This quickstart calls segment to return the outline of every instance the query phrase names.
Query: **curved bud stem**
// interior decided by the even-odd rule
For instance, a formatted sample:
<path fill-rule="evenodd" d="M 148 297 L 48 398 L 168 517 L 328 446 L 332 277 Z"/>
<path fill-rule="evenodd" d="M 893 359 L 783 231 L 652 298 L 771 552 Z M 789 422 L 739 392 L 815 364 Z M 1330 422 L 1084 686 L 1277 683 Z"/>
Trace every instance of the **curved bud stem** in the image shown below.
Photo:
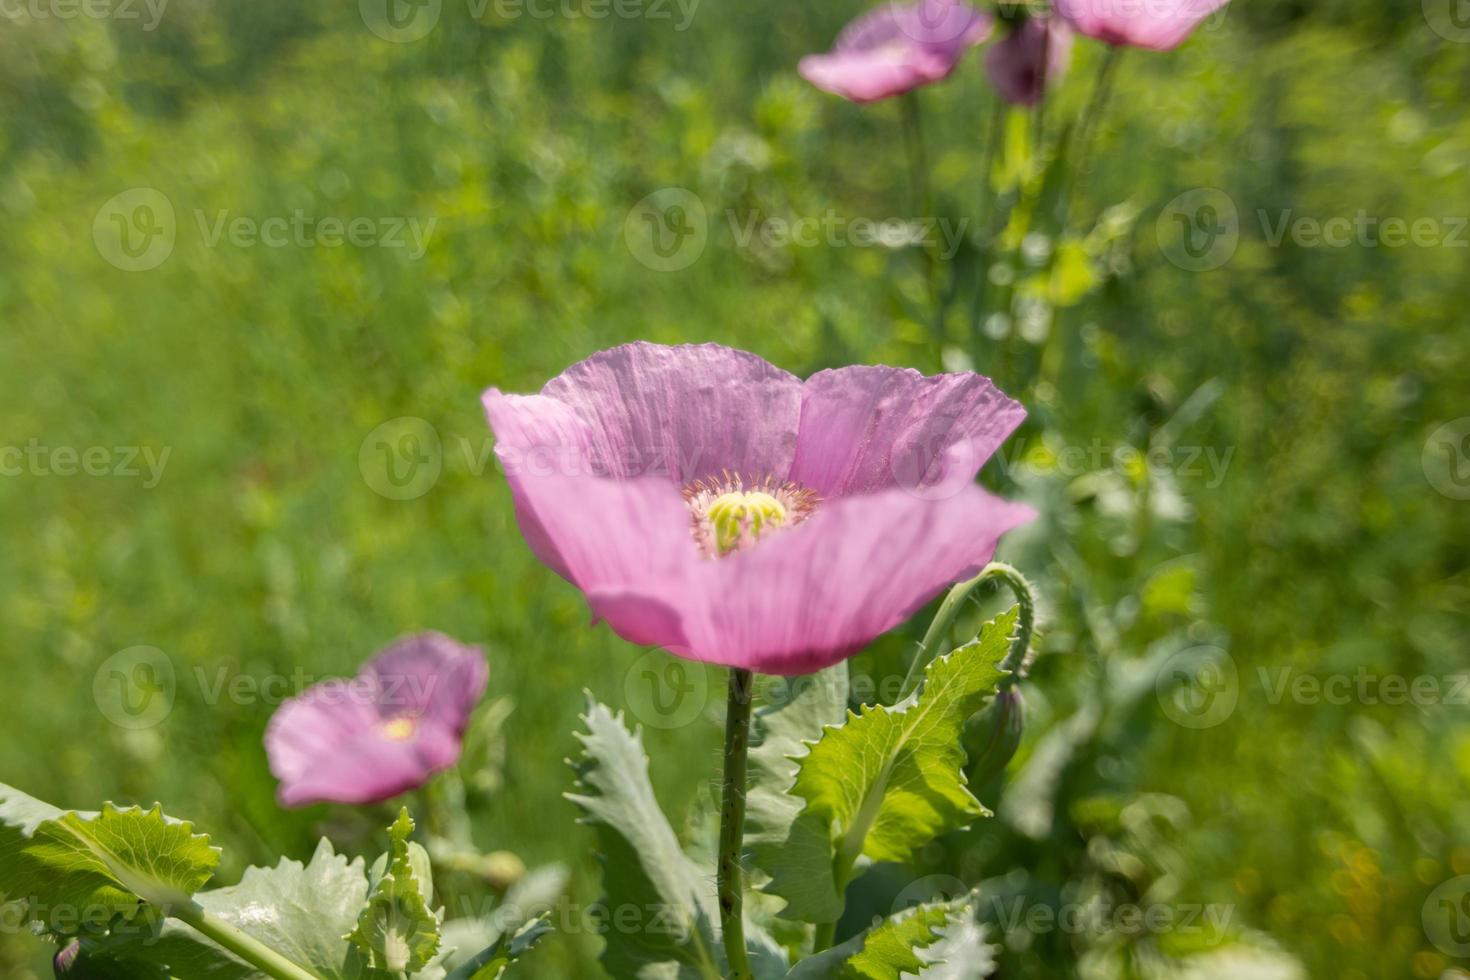
<path fill-rule="evenodd" d="M 924 669 L 938 654 L 940 645 L 947 642 L 953 623 L 966 600 L 981 586 L 992 581 L 1002 583 L 1014 593 L 1019 607 L 1017 635 L 1002 665 L 1011 675 L 1002 682 L 1002 687 L 1010 687 L 1029 671 L 1031 659 L 1028 655 L 1035 622 L 1035 593 L 1029 581 L 1014 566 L 1001 562 L 991 562 L 975 577 L 952 588 L 945 598 L 921 641 L 920 648 L 909 667 L 898 700 L 902 701 L 916 689 Z"/>

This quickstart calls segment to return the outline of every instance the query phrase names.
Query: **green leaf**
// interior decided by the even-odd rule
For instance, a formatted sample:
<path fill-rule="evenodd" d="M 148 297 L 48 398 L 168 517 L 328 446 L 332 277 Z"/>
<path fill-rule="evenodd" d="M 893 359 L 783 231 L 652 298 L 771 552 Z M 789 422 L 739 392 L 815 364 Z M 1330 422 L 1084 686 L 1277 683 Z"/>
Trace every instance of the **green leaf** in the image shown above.
<path fill-rule="evenodd" d="M 355 928 L 348 938 L 365 956 L 371 967 L 398 973 L 419 971 L 433 961 L 440 948 L 439 920 L 428 908 L 433 891 L 428 874 L 428 858 L 421 848 L 416 856 L 411 849 L 409 838 L 415 827 L 405 807 L 390 829 L 390 850 L 375 868 L 376 875 L 371 882 L 367 900 Z"/>
<path fill-rule="evenodd" d="M 627 729 L 621 717 L 595 701 L 584 716 L 587 732 L 578 734 L 584 753 L 572 763 L 578 777 L 578 791 L 566 796 L 584 812 L 584 822 L 596 827 L 603 872 L 605 898 L 601 923 L 606 945 L 600 961 L 612 976 L 657 980 L 722 977 L 722 960 L 713 923 L 717 921 L 713 873 L 696 865 L 684 852 L 655 798 L 648 777 L 648 760 L 639 738 Z"/>
<path fill-rule="evenodd" d="M 994 973 L 998 966 L 995 956 L 995 948 L 988 944 L 986 927 L 977 922 L 967 908 L 966 914 L 959 916 L 942 930 L 944 939 L 925 950 L 921 957 L 930 965 L 917 974 L 918 980 L 982 980 Z"/>
<path fill-rule="evenodd" d="M 951 918 L 971 900 L 967 896 L 952 902 L 923 904 L 896 914 L 877 925 L 837 946 L 801 961 L 788 975 L 787 980 L 898 980 L 903 973 L 920 975 L 933 959 L 920 959 L 919 951 L 935 947 L 945 938 L 945 930 Z"/>
<path fill-rule="evenodd" d="M 766 855 L 764 866 L 774 874 L 765 890 L 787 900 L 782 916 L 813 922 L 834 922 L 842 912 L 842 897 L 858 859 L 904 862 L 934 837 L 989 813 L 966 787 L 962 738 L 965 721 L 982 707 L 1006 673 L 1000 668 L 1017 621 L 1015 608 L 984 624 L 976 640 L 929 664 L 922 688 L 896 706 L 869 705 L 861 714 L 849 713 L 846 724 L 829 730 L 801 761 L 792 792 L 805 802 L 779 853 Z"/>
<path fill-rule="evenodd" d="M 284 859 L 272 868 L 249 867 L 238 885 L 198 893 L 194 900 L 212 915 L 248 933 L 325 980 L 390 980 L 392 975 L 367 966 L 361 953 L 347 939 L 369 894 L 368 878 L 362 858 L 351 861 L 335 853 L 331 844 L 323 838 L 309 864 Z M 154 935 L 122 934 L 83 944 L 89 956 L 114 960 L 130 965 L 163 964 L 173 976 L 214 980 L 267 980 L 263 974 L 236 958 L 181 921 L 169 920 Z M 442 976 L 426 969 L 419 977 Z"/>
<path fill-rule="evenodd" d="M 513 933 L 530 921 L 552 911 L 565 891 L 569 873 L 566 867 L 560 864 L 550 864 L 529 870 L 505 895 L 503 899 L 482 915 L 449 919 L 441 927 L 441 937 L 447 953 L 444 961 L 452 975 L 481 952 L 493 946 L 508 933 Z"/>
<path fill-rule="evenodd" d="M 150 915 L 184 903 L 211 877 L 219 861 L 219 851 L 210 846 L 207 836 L 193 834 L 191 824 L 166 819 L 157 805 L 147 812 L 137 807 L 123 810 L 106 803 L 100 813 L 63 812 L 4 785 L 0 790 L 0 891 L 27 903 L 28 915 L 62 935 L 76 935 L 87 925 L 94 931 L 119 920 L 130 921 L 148 906 Z"/>
<path fill-rule="evenodd" d="M 800 762 L 829 726 L 838 726 L 846 719 L 849 690 L 848 668 L 845 662 L 810 676 L 779 680 L 776 697 L 757 711 L 753 720 L 754 746 L 750 753 L 750 788 L 747 799 L 747 826 L 745 840 L 755 865 L 773 878 L 780 876 L 789 902 L 803 908 L 820 908 L 830 911 L 833 920 L 841 911 L 831 887 L 831 858 L 827 835 L 810 823 L 796 823 L 804 801 L 791 793 Z"/>
<path fill-rule="evenodd" d="M 509 966 L 532 948 L 543 936 L 552 931 L 547 912 L 525 923 L 513 934 L 501 936 L 489 947 L 450 974 L 448 980 L 499 980 Z"/>

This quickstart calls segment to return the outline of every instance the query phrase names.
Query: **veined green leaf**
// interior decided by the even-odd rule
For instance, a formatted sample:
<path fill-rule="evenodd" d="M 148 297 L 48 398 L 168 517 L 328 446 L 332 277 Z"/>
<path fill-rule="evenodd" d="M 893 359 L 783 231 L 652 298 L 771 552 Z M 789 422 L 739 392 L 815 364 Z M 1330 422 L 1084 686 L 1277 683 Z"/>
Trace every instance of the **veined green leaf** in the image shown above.
<path fill-rule="evenodd" d="M 192 825 L 164 818 L 160 807 L 119 809 L 107 803 L 98 814 L 59 810 L 6 786 L 0 786 L 0 891 L 27 903 L 31 916 L 41 918 L 54 933 L 77 934 L 87 925 L 94 931 L 112 924 L 114 919 L 131 920 L 148 906 L 153 914 L 190 901 L 195 891 L 208 881 L 219 861 L 219 850 L 210 846 L 207 836 L 193 834 Z"/>
<path fill-rule="evenodd" d="M 818 908 L 835 920 L 841 909 L 832 885 L 831 856 L 827 835 L 812 823 L 797 823 L 804 801 L 791 792 L 801 760 L 829 727 L 840 725 L 846 717 L 849 688 L 848 667 L 843 663 L 806 677 L 784 679 L 777 698 L 756 711 L 753 722 L 755 744 L 750 753 L 750 789 L 748 794 L 746 839 L 754 864 L 773 879 L 780 877 L 786 901 L 801 908 Z"/>
<path fill-rule="evenodd" d="M 648 777 L 648 760 L 639 738 L 625 727 L 621 716 L 594 701 L 583 718 L 588 730 L 578 735 L 584 752 L 573 764 L 578 776 L 578 792 L 566 794 L 596 829 L 603 868 L 605 947 L 601 962 L 612 976 L 656 980 L 718 980 L 723 976 L 716 935 L 714 874 L 699 867 L 685 854 L 653 794 Z"/>
<path fill-rule="evenodd" d="M 944 938 L 921 953 L 921 957 L 928 965 L 916 975 L 920 980 L 982 980 L 994 973 L 998 965 L 995 956 L 995 948 L 987 942 L 986 927 L 977 922 L 967 909 L 942 930 Z"/>
<path fill-rule="evenodd" d="M 648 760 L 639 737 L 605 706 L 592 702 L 584 718 L 588 731 L 577 735 L 585 749 L 573 765 L 578 775 L 577 792 L 566 794 L 585 813 L 584 822 L 595 826 L 603 866 L 604 898 L 600 924 L 606 942 L 601 961 L 611 976 L 641 980 L 719 980 L 726 975 L 725 954 L 718 935 L 714 869 L 700 866 L 685 853 L 654 796 L 648 776 Z M 758 980 L 784 977 L 787 968 L 785 954 L 747 915 L 745 928 L 751 964 Z"/>
<path fill-rule="evenodd" d="M 363 859 L 346 860 L 323 838 L 309 864 L 283 859 L 274 868 L 248 868 L 239 884 L 198 893 L 194 900 L 212 915 L 248 933 L 325 980 L 395 980 L 394 975 L 369 967 L 360 951 L 345 938 L 355 927 L 370 890 Z M 167 920 L 156 934 L 119 933 L 83 945 L 87 956 L 124 963 L 143 977 L 144 965 L 162 964 L 172 976 L 216 980 L 266 980 L 265 976 L 180 921 Z M 416 980 L 442 977 L 443 971 L 430 966 L 416 975 Z"/>
<path fill-rule="evenodd" d="M 493 944 L 449 975 L 448 980 L 499 980 L 509 966 L 532 948 L 543 936 L 552 931 L 547 912 L 526 922 L 512 934 L 502 935 Z"/>
<path fill-rule="evenodd" d="M 782 916 L 813 922 L 833 922 L 841 915 L 843 893 L 860 856 L 877 861 L 905 861 L 931 839 L 989 813 L 966 787 L 962 735 L 965 721 L 984 705 L 1006 673 L 1001 668 L 1016 622 L 1015 608 L 984 624 L 976 640 L 929 664 L 923 687 L 894 707 L 878 705 L 848 715 L 845 725 L 829 729 L 800 761 L 792 793 L 805 803 L 784 841 L 764 864 L 774 875 L 765 890 L 787 900 Z"/>
<path fill-rule="evenodd" d="M 348 938 L 366 957 L 370 967 L 398 973 L 419 971 L 432 962 L 440 948 L 439 921 L 429 908 L 432 888 L 428 878 L 428 856 L 420 850 L 416 858 L 409 839 L 415 826 L 405 807 L 390 829 L 390 850 L 378 867 L 382 868 L 371 883 L 366 903 L 358 919 L 357 926 Z"/>
<path fill-rule="evenodd" d="M 945 929 L 961 909 L 966 908 L 969 900 L 967 896 L 952 902 L 923 904 L 896 914 L 842 944 L 803 960 L 788 975 L 787 980 L 898 980 L 903 975 L 925 976 L 923 971 L 936 961 L 934 957 L 920 958 L 920 951 L 936 947 L 945 939 Z"/>

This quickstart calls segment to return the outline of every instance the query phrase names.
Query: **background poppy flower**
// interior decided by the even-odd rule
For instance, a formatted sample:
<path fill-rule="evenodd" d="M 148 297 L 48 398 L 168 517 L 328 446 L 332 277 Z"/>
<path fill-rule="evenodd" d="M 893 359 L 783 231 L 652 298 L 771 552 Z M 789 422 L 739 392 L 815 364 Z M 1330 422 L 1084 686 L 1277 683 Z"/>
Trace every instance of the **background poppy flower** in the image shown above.
<path fill-rule="evenodd" d="M 820 372 L 804 382 L 752 354 L 715 345 L 668 347 L 638 342 L 600 353 L 566 370 L 535 395 L 506 395 L 493 388 L 483 397 L 524 535 L 538 557 L 585 593 L 594 614 L 630 642 L 661 646 L 683 657 L 775 674 L 806 674 L 841 660 L 905 619 L 946 585 L 974 573 L 989 560 L 1002 533 L 1034 516 L 1030 508 L 993 497 L 972 482 L 981 465 L 1024 418 L 1024 410 L 977 373 L 924 376 L 908 368 L 852 367 Z"/>
<path fill-rule="evenodd" d="M 1053 9 L 1080 34 L 1118 46 L 1131 46 L 1160 51 L 1170 50 L 1180 45 L 1201 22 L 1226 4 L 1227 0 L 1056 0 Z"/>
<path fill-rule="evenodd" d="M 459 759 L 463 734 L 487 683 L 488 668 L 482 651 L 434 631 L 399 639 L 365 664 L 354 679 L 334 679 L 318 684 L 281 705 L 266 728 L 265 744 L 272 773 L 280 780 L 278 796 L 282 806 L 293 807 L 322 802 L 357 804 L 380 802 L 422 785 L 435 773 L 454 765 Z"/>
<path fill-rule="evenodd" d="M 798 71 L 808 81 L 822 89 L 861 104 L 898 95 L 948 77 L 969 48 L 986 40 L 993 27 L 992 16 L 958 0 L 922 0 L 913 4 L 889 4 L 858 17 L 841 32 L 829 53 L 806 56 L 799 62 Z"/>

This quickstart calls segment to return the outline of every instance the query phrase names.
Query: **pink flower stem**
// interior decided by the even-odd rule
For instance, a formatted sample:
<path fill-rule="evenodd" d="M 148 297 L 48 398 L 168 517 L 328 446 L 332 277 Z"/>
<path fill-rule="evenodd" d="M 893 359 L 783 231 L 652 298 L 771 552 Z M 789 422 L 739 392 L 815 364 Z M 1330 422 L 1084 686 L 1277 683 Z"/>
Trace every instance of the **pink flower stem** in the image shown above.
<path fill-rule="evenodd" d="M 1047 83 L 1049 74 L 1050 46 L 1052 42 L 1052 31 L 1046 28 L 1042 33 L 1042 41 L 1039 61 L 1041 78 L 1040 89 L 1033 111 L 1035 157 L 1039 160 L 1044 160 L 1046 114 L 1047 100 L 1050 87 Z"/>
<path fill-rule="evenodd" d="M 723 796 L 717 872 L 717 893 L 722 925 L 722 937 L 730 972 L 730 980 L 754 980 L 745 944 L 743 914 L 743 881 L 741 861 L 746 800 L 747 763 L 754 682 L 754 674 L 747 670 L 732 667 L 729 680 L 724 750 Z"/>
<path fill-rule="evenodd" d="M 917 92 L 909 91 L 899 98 L 904 139 L 910 179 L 912 220 L 923 221 L 932 217 L 932 200 L 928 176 L 928 160 L 923 129 L 921 106 Z M 927 245 L 920 244 L 925 282 L 930 303 L 937 358 L 941 355 L 945 343 L 944 326 L 944 311 L 940 285 L 937 281 L 938 265 Z"/>

